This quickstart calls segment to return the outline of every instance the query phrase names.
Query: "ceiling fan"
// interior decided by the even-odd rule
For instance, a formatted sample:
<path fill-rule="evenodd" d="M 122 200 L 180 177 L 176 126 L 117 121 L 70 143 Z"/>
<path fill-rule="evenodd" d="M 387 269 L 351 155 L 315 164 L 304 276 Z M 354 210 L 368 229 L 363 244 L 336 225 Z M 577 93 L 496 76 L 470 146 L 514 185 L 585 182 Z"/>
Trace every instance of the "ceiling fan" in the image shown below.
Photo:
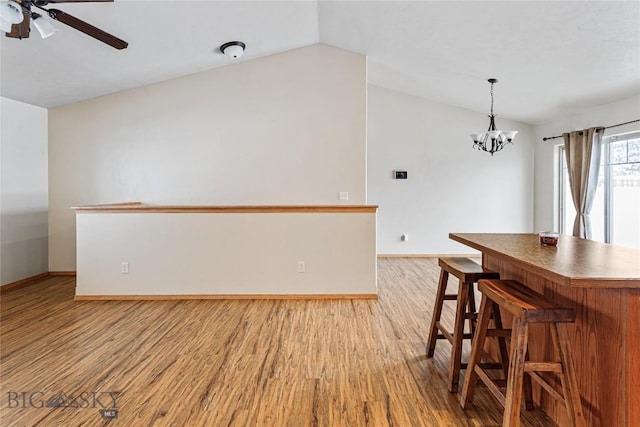
<path fill-rule="evenodd" d="M 111 2 L 115 0 L 12 0 L 8 1 L 0 1 L 0 24 L 7 37 L 21 39 L 29 37 L 31 22 L 44 38 L 53 34 L 56 30 L 49 22 L 45 20 L 42 14 L 32 11 L 38 9 L 46 13 L 50 18 L 63 23 L 96 39 L 117 49 L 124 49 L 128 46 L 127 42 L 112 35 L 59 9 L 48 9 L 44 7 L 52 3 L 105 2 Z"/>

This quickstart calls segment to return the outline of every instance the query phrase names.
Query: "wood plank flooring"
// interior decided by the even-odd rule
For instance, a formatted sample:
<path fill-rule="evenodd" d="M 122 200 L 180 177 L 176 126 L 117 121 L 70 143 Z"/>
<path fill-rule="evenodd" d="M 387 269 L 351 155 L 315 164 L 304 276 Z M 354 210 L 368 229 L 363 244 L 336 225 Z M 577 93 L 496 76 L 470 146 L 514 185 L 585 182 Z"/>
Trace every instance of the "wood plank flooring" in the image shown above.
<path fill-rule="evenodd" d="M 440 339 L 433 360 L 425 357 L 427 333 L 438 275 L 437 259 L 397 258 L 379 260 L 379 300 L 249 300 L 73 302 L 75 279 L 71 277 L 51 277 L 29 287 L 3 293 L 1 303 L 0 426 L 73 426 L 77 425 L 152 426 L 500 426 L 502 410 L 484 388 L 479 388 L 473 408 L 462 412 L 456 396 L 447 392 L 446 381 L 450 344 Z M 540 410 L 524 413 L 523 426 L 548 426 L 553 424 Z M 452 322 L 453 305 L 444 308 L 444 322 Z M 103 419 L 105 409 L 117 409 L 117 418 Z M 465 344 L 464 358 L 468 357 L 469 345 Z"/>

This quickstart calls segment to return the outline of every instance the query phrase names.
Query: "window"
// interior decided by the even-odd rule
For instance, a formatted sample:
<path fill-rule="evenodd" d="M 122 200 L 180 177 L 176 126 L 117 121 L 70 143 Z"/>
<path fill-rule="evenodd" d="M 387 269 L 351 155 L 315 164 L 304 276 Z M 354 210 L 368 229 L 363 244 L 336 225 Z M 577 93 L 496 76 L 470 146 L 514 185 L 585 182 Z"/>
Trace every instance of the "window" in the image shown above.
<path fill-rule="evenodd" d="M 605 137 L 599 174 L 598 185 L 591 213 L 592 239 L 629 247 L 640 248 L 640 131 L 636 133 Z M 560 147 L 559 165 L 560 177 L 559 223 L 561 232 L 565 234 L 571 234 L 575 217 L 575 210 L 570 190 L 564 148 Z"/>

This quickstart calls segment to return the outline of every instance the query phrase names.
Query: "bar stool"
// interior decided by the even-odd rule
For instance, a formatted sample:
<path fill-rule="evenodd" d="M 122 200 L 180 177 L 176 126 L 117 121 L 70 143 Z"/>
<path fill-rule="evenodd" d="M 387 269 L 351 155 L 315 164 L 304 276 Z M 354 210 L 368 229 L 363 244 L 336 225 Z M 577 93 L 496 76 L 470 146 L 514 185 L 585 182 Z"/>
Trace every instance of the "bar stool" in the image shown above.
<path fill-rule="evenodd" d="M 571 426 L 586 426 L 582 409 L 566 331 L 566 323 L 575 322 L 575 312 L 571 309 L 558 306 L 549 301 L 544 297 L 514 280 L 480 280 L 478 284 L 482 297 L 476 332 L 472 345 L 472 350 L 460 400 L 461 405 L 465 410 L 473 399 L 478 379 L 481 379 L 488 389 L 504 406 L 503 427 L 520 425 L 520 409 L 524 382 L 526 392 L 528 380 L 534 379 L 547 391 L 565 405 Z M 510 361 L 505 394 L 487 374 L 479 362 L 482 355 L 490 317 L 494 307 L 501 307 L 513 315 L 513 325 L 511 330 Z M 528 360 L 528 323 L 544 323 L 549 325 L 554 349 L 558 360 L 532 362 Z M 561 378 L 562 394 L 556 391 L 538 372 L 554 372 Z M 526 403 L 532 404 L 530 389 L 525 394 Z"/>
<path fill-rule="evenodd" d="M 481 279 L 499 279 L 499 273 L 486 269 L 469 258 L 459 257 L 451 257 L 447 258 L 439 258 L 439 265 L 441 269 L 429 334 L 427 349 L 427 358 L 433 357 L 437 339 L 447 339 L 452 346 L 448 376 L 448 390 L 453 393 L 457 392 L 460 372 L 467 365 L 461 363 L 463 339 L 472 339 L 476 326 L 477 315 L 475 307 L 474 283 Z M 440 322 L 444 300 L 456 300 L 456 312 L 453 332 L 449 332 Z M 459 279 L 458 294 L 446 294 L 449 273 Z M 464 333 L 464 326 L 465 320 L 469 320 L 470 333 Z M 503 349 L 506 355 L 506 344 Z"/>

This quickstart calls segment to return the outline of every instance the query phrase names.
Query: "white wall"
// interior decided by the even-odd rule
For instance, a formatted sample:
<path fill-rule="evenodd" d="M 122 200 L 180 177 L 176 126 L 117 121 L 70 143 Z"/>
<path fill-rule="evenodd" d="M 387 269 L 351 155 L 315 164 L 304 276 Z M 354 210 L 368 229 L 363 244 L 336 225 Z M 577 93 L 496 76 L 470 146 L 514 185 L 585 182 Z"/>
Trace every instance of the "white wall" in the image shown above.
<path fill-rule="evenodd" d="M 109 296 L 113 298 L 129 295 L 329 295 L 333 296 L 360 295 L 372 297 L 377 294 L 376 275 L 376 213 L 264 213 L 78 213 L 78 271 L 76 294 L 80 296 Z M 129 262 L 129 274 L 121 274 L 121 262 Z M 305 273 L 298 272 L 299 261 L 305 262 Z"/>
<path fill-rule="evenodd" d="M 469 133 L 481 131 L 488 127 L 488 115 L 445 105 L 385 88 L 368 85 L 368 203 L 379 205 L 378 218 L 378 252 L 382 254 L 420 254 L 473 253 L 471 249 L 447 239 L 450 232 L 531 232 L 533 223 L 533 151 L 531 126 L 497 117 L 499 129 L 520 131 L 514 143 L 493 156 L 473 149 Z M 393 180 L 393 170 L 408 170 L 408 180 Z M 409 234 L 409 241 L 403 242 L 400 238 L 403 233 Z"/>
<path fill-rule="evenodd" d="M 554 120 L 534 125 L 535 157 L 535 211 L 534 224 L 536 230 L 559 230 L 557 214 L 558 187 L 557 166 L 557 146 L 564 142 L 561 138 L 542 142 L 542 138 L 560 135 L 565 132 L 597 126 L 608 126 L 635 120 L 640 118 L 640 94 L 620 101 L 585 110 L 581 114 L 559 117 Z M 624 126 L 605 130 L 605 136 L 640 130 L 640 123 L 634 123 Z"/>
<path fill-rule="evenodd" d="M 272 204 L 364 204 L 366 195 L 366 57 L 324 45 L 314 45 L 308 47 L 123 92 L 51 110 L 49 117 L 50 214 L 50 270 L 75 270 L 75 221 L 71 206 L 129 201 L 166 204 L 247 205 Z M 340 203 L 338 192 L 349 192 L 350 200 Z"/>
<path fill-rule="evenodd" d="M 48 268 L 48 230 L 47 219 L 48 197 L 47 168 L 47 110 L 42 108 L 0 97 L 0 235 L 1 247 L 0 251 L 1 265 L 0 279 L 2 285 L 46 272 Z"/>

